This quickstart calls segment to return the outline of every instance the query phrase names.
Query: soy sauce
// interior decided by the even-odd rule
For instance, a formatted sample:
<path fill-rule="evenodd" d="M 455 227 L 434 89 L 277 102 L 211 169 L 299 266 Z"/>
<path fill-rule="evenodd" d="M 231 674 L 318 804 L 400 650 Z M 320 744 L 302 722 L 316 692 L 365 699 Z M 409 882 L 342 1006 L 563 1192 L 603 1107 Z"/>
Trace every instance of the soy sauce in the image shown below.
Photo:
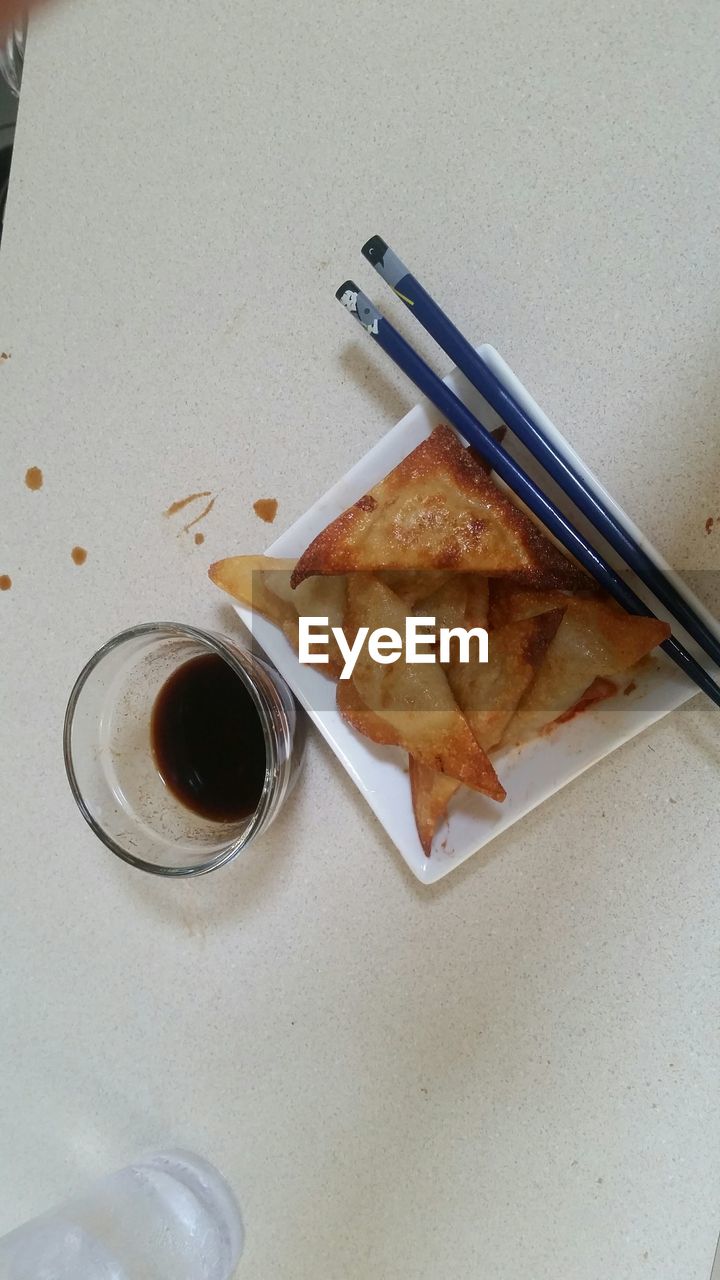
<path fill-rule="evenodd" d="M 259 714 L 242 680 L 220 656 L 209 653 L 190 660 L 177 669 L 162 687 L 156 698 L 151 717 L 151 743 L 157 767 L 166 786 L 182 804 L 199 816 L 218 822 L 235 822 L 251 816 L 257 808 L 265 780 L 266 756 L 264 737 Z"/>

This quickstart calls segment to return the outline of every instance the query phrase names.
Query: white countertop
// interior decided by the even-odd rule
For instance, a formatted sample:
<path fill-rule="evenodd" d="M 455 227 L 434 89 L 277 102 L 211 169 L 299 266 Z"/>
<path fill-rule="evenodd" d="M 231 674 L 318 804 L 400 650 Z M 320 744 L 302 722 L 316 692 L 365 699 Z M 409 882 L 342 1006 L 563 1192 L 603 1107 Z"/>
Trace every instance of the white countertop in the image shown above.
<path fill-rule="evenodd" d="M 0 568 L 14 583 L 0 598 L 2 788 L 0 1232 L 151 1146 L 187 1145 L 218 1163 L 239 1192 L 249 1232 L 242 1280 L 707 1280 L 717 1235 L 720 1157 L 717 939 L 720 733 L 716 710 L 698 698 L 578 780 L 433 891 L 415 884 L 336 760 L 314 735 L 303 783 L 265 841 L 231 868 L 193 883 L 162 883 L 119 864 L 86 830 L 67 789 L 59 744 L 66 694 L 84 659 L 116 630 L 158 617 L 227 628 L 232 615 L 204 576 L 210 559 L 263 548 L 402 414 L 416 397 L 342 314 L 332 293 L 348 274 L 383 292 L 357 250 L 376 231 L 418 269 L 471 337 L 492 341 L 619 500 L 707 601 L 719 603 L 710 572 L 720 566 L 720 526 L 706 536 L 706 516 L 720 517 L 717 141 L 719 132 L 717 0 L 647 0 L 609 9 L 591 0 L 469 3 L 261 5 L 89 0 L 51 12 L 32 29 L 0 272 L 0 534 Z M 220 493 L 199 548 L 161 516 L 167 504 L 198 488 Z M 254 499 L 280 499 L 272 532 L 253 515 Z M 42 467 L 45 487 L 32 494 L 22 480 L 29 465 Z M 72 545 L 88 548 L 84 567 L 71 563 Z"/>

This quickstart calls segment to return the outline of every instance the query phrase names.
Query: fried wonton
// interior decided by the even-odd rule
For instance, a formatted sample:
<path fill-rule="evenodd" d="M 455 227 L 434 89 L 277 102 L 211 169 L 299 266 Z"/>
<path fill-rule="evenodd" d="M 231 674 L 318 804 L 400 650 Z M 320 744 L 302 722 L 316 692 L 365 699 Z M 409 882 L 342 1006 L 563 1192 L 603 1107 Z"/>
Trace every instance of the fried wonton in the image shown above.
<path fill-rule="evenodd" d="M 365 737 L 379 745 L 403 746 L 402 737 L 389 721 L 365 705 L 352 679 L 338 682 L 336 698 L 337 707 L 343 719 Z"/>
<path fill-rule="evenodd" d="M 446 815 L 449 802 L 462 784 L 453 778 L 422 762 L 417 757 L 409 755 L 409 773 L 413 811 L 419 838 L 426 856 L 430 856 L 434 835 L 441 821 Z M 381 745 L 402 745 L 399 735 L 389 723 L 363 703 L 352 680 L 339 682 L 337 690 L 337 706 L 343 719 L 369 740 Z"/>
<path fill-rule="evenodd" d="M 444 673 L 439 664 L 406 664 L 403 654 L 392 664 L 380 664 L 372 659 L 366 645 L 360 653 L 351 679 L 362 703 L 389 727 L 383 741 L 393 740 L 421 762 L 501 801 L 505 793 L 485 752 L 478 746 L 466 721 L 456 704 Z M 347 589 L 347 606 L 343 630 L 351 643 L 359 627 L 367 626 L 371 632 L 383 628 L 392 628 L 404 637 L 408 608 L 386 586 L 370 575 L 349 575 Z M 344 714 L 342 694 L 338 704 Z"/>
<path fill-rule="evenodd" d="M 475 627 L 488 627 L 489 615 L 489 579 L 485 576 L 478 574 L 466 574 L 465 579 L 467 590 L 467 595 L 465 619 L 464 625 L 469 629 Z"/>
<path fill-rule="evenodd" d="M 480 746 L 488 753 L 500 739 L 520 700 L 535 677 L 546 650 L 562 619 L 563 610 L 556 610 L 537 617 L 506 625 L 492 633 L 487 664 L 460 662 L 457 653 L 445 669 L 451 689 Z M 414 814 L 421 843 L 426 855 L 430 855 L 433 837 L 441 821 L 446 817 L 448 805 L 460 784 L 410 758 L 410 776 Z M 484 625 L 473 620 L 466 625 Z"/>
<path fill-rule="evenodd" d="M 404 571 L 399 570 L 381 571 L 374 575 L 406 603 L 411 606 L 426 598 L 437 591 L 453 576 L 452 571 L 426 570 L 419 569 Z"/>
<path fill-rule="evenodd" d="M 508 623 L 517 621 L 559 608 L 565 608 L 571 598 L 609 599 L 604 593 L 589 584 L 587 591 L 573 593 L 562 589 L 536 589 L 522 585 L 511 579 L 494 579 L 489 585 L 489 625 L 493 628 L 498 628 Z"/>
<path fill-rule="evenodd" d="M 417 616 L 426 616 L 434 619 L 436 628 L 452 628 L 464 626 L 465 622 L 468 596 L 467 575 L 453 574 L 433 593 L 414 604 L 413 613 Z"/>
<path fill-rule="evenodd" d="M 310 576 L 365 571 L 451 570 L 496 575 L 511 574 L 536 586 L 577 586 L 584 575 L 495 484 L 493 479 L 448 426 L 440 426 L 369 492 L 323 530 L 301 556 L 291 578 L 294 587 Z"/>
<path fill-rule="evenodd" d="M 259 555 L 232 557 L 212 564 L 208 572 L 212 581 L 236 599 L 279 626 L 294 649 L 298 651 L 298 616 L 328 617 L 328 628 L 341 627 L 345 609 L 346 587 L 344 577 L 311 578 L 294 591 L 290 585 L 290 577 L 296 561 Z M 344 662 L 330 632 L 329 664 L 318 664 L 329 676 L 338 677 Z"/>
<path fill-rule="evenodd" d="M 501 739 L 521 700 L 535 679 L 545 657 L 548 648 L 562 621 L 563 609 L 556 609 L 537 616 L 506 624 L 490 633 L 487 663 L 461 662 L 455 657 L 446 671 L 451 689 L 480 746 L 489 752 Z"/>
<path fill-rule="evenodd" d="M 419 838 L 424 852 L 429 857 L 431 853 L 433 839 L 440 822 L 445 818 L 450 801 L 460 787 L 460 783 L 428 766 L 411 756 L 409 771 L 413 810 Z"/>
<path fill-rule="evenodd" d="M 207 574 L 215 584 L 239 602 L 251 608 L 282 628 L 289 640 L 297 646 L 297 624 L 298 610 L 294 603 L 286 602 L 267 588 L 265 574 L 269 571 L 279 576 L 286 575 L 288 584 L 295 564 L 292 559 L 271 558 L 261 555 L 248 555 L 232 557 L 212 563 Z"/>
<path fill-rule="evenodd" d="M 574 596 L 565 599 L 563 620 L 548 648 L 536 679 L 520 703 L 503 736 L 503 745 L 519 744 L 535 736 L 546 726 L 556 721 L 577 704 L 597 678 L 608 680 L 623 674 L 670 635 L 670 627 L 659 619 L 628 614 L 612 600 L 606 597 Z M 504 614 L 520 617 L 536 616 L 532 593 L 507 591 L 504 595 Z"/>

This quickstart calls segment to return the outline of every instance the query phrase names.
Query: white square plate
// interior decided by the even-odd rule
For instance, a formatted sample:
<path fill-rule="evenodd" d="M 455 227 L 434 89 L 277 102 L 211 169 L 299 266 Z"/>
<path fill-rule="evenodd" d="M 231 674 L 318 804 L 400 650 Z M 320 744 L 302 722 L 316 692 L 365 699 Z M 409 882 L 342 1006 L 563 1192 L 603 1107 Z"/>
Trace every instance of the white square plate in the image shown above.
<path fill-rule="evenodd" d="M 281 630 L 242 606 L 236 610 L 285 679 L 354 781 L 415 875 L 425 883 L 434 883 L 601 758 L 694 695 L 696 687 L 661 653 L 641 665 L 632 696 L 619 696 L 601 704 L 526 746 L 493 758 L 508 795 L 502 806 L 463 787 L 452 803 L 446 829 L 437 833 L 431 857 L 426 859 L 419 842 L 412 812 L 406 754 L 399 749 L 375 746 L 346 725 L 334 707 L 333 685 L 313 667 L 301 665 Z M 394 468 L 442 420 L 433 406 L 426 402 L 417 405 L 300 519 L 268 548 L 267 555 L 296 558 L 325 526 Z M 528 412 L 532 414 L 638 541 L 648 544 L 602 488 L 493 348 L 485 345 L 479 349 L 486 362 Z M 508 432 L 503 444 L 605 556 L 619 568 L 619 560 Z M 445 379 L 489 429 L 498 424 L 497 416 L 457 370 Z M 667 572 L 693 606 L 717 632 L 717 625 L 666 565 Z M 651 599 L 635 579 L 628 577 L 637 593 Z M 687 643 L 686 635 L 674 625 L 676 636 Z M 667 617 L 653 599 L 654 612 Z"/>

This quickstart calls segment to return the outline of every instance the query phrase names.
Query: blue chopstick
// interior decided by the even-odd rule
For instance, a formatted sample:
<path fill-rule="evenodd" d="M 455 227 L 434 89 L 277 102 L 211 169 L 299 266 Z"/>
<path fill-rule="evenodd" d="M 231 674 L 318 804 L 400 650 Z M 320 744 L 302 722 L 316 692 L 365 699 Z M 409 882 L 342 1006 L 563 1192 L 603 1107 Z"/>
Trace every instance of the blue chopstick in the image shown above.
<path fill-rule="evenodd" d="M 720 641 L 668 579 L 662 569 L 623 527 L 598 495 L 592 491 L 570 462 L 559 453 L 540 425 L 530 417 L 425 289 L 381 238 L 375 235 L 363 246 L 362 253 L 417 319 L 558 485 L 633 571 L 716 664 L 720 664 Z"/>
<path fill-rule="evenodd" d="M 613 596 L 628 612 L 645 616 L 655 615 L 536 485 L 529 476 L 480 423 L 461 400 L 425 363 L 353 281 L 346 281 L 335 295 L 355 317 L 375 341 L 472 446 L 480 453 L 499 476 L 558 540 L 609 594 Z M 669 637 L 661 646 L 668 656 L 720 707 L 720 688 L 708 673 L 676 639 Z"/>

